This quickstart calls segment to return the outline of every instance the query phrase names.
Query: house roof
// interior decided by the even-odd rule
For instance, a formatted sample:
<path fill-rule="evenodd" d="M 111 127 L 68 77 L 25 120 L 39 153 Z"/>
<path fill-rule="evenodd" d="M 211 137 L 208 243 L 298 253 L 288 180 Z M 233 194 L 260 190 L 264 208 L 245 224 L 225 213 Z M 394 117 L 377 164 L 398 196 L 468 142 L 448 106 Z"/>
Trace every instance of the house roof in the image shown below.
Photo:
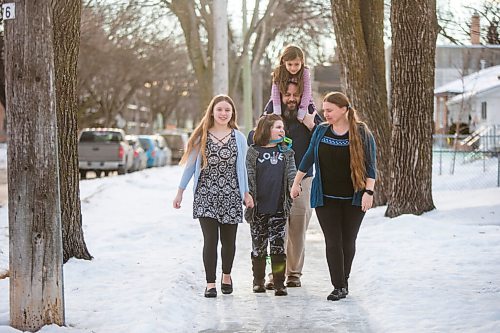
<path fill-rule="evenodd" d="M 450 82 L 434 90 L 435 95 L 456 95 L 447 102 L 452 103 L 454 101 L 460 101 L 463 99 L 467 99 L 473 96 L 496 87 L 500 87 L 500 65 L 492 66 Z"/>

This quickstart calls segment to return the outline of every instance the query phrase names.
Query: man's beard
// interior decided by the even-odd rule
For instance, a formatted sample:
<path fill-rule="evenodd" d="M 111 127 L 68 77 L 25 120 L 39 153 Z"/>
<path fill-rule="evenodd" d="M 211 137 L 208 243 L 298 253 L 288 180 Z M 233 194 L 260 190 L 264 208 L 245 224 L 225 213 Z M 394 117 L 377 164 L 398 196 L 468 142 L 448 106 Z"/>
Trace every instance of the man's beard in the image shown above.
<path fill-rule="evenodd" d="M 291 119 L 295 119 L 297 116 L 297 112 L 298 110 L 297 105 L 299 104 L 295 103 L 297 104 L 288 104 L 284 105 L 286 106 L 282 112 L 284 118 Z M 290 106 L 294 109 L 290 109 L 289 105 L 293 105 L 294 106 Z"/>

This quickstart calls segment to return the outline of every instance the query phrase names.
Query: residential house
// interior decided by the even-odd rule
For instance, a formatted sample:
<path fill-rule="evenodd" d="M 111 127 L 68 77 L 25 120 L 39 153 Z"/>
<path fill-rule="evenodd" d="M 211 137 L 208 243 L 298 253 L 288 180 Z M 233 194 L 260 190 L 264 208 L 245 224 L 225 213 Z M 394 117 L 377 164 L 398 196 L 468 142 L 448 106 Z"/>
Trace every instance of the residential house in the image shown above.
<path fill-rule="evenodd" d="M 500 65 L 482 69 L 482 70 L 455 80 L 435 89 L 435 96 L 438 101 L 444 101 L 438 103 L 444 113 L 436 115 L 440 124 L 455 124 L 454 128 L 460 127 L 470 133 L 477 131 L 477 136 L 483 136 L 482 145 L 486 143 L 494 148 L 497 148 L 496 137 L 500 135 L 500 121 Z M 484 136 L 488 137 L 486 142 Z M 459 130 L 462 134 L 465 131 Z"/>

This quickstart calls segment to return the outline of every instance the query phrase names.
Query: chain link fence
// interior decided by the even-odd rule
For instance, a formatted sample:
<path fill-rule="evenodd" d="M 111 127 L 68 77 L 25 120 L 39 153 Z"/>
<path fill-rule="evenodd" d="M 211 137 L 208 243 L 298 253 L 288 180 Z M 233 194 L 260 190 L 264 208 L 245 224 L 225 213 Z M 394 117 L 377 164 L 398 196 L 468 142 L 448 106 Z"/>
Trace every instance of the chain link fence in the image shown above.
<path fill-rule="evenodd" d="M 491 143 L 500 142 L 500 135 L 481 136 L 481 140 L 470 141 L 470 136 L 464 135 L 433 135 L 433 190 L 447 189 L 451 190 L 470 189 L 476 189 L 494 187 L 500 187 L 500 146 Z"/>

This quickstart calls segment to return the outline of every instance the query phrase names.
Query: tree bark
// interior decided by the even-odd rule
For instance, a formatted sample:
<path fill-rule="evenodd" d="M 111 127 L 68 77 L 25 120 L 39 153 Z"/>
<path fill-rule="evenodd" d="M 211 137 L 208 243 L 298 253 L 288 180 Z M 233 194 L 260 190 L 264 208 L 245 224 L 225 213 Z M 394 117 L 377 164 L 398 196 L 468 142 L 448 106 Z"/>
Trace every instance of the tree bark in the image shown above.
<path fill-rule="evenodd" d="M 390 151 L 390 117 L 388 111 L 385 72 L 383 33 L 383 13 L 384 5 L 383 0 L 331 0 L 332 14 L 336 40 L 346 93 L 363 120 L 367 122 L 374 134 L 377 147 L 377 175 L 375 197 L 375 205 L 385 205 L 390 195 L 390 175 L 389 171 Z"/>
<path fill-rule="evenodd" d="M 77 67 L 80 38 L 80 21 L 82 5 L 81 0 L 52 0 L 52 6 L 54 13 L 54 24 L 53 29 L 54 41 L 55 70 L 57 102 L 56 106 L 58 135 L 59 160 L 65 162 L 59 164 L 61 211 L 64 263 L 73 257 L 88 260 L 92 259 L 84 240 L 79 189 L 78 142 L 77 136 L 78 132 L 77 115 Z"/>
<path fill-rule="evenodd" d="M 422 0 L 416 1 L 403 0 L 394 2 L 391 8 L 392 46 L 391 69 L 391 96 L 393 120 L 391 144 L 392 157 L 391 168 L 391 195 L 386 212 L 386 216 L 394 217 L 404 214 L 414 214 L 419 215 L 435 208 L 432 197 L 432 138 L 433 98 L 435 59 L 435 45 L 438 31 L 435 0 Z"/>
<path fill-rule="evenodd" d="M 227 10 L 227 0 L 213 0 L 213 12 L 212 16 L 213 22 L 214 51 L 213 58 L 214 71 L 213 82 L 213 94 L 228 94 L 229 90 L 228 89 L 229 85 L 228 80 L 229 75 L 228 58 L 228 33 Z"/>
<path fill-rule="evenodd" d="M 213 25 L 205 27 L 207 32 L 206 41 L 206 46 L 202 44 L 202 39 L 200 35 L 200 27 L 201 23 L 196 14 L 194 0 L 172 0 L 168 6 L 177 17 L 182 27 L 190 59 L 199 85 L 200 93 L 200 104 L 203 109 L 207 107 L 213 96 L 213 69 L 212 65 L 213 53 Z M 206 22 L 212 22 L 210 17 Z M 202 115 L 204 111 L 199 113 Z M 209 16 L 209 13 L 204 14 Z"/>
<path fill-rule="evenodd" d="M 6 66 L 6 103 L 9 119 L 7 128 L 9 137 L 8 154 L 9 228 L 10 292 L 10 324 L 17 329 L 35 331 L 48 324 L 64 325 L 64 317 L 62 265 L 63 261 L 59 193 L 58 156 L 54 58 L 52 32 L 52 19 L 50 2 L 19 0 L 16 4 L 16 15 L 15 19 L 4 22 L 6 35 L 5 56 Z"/>

